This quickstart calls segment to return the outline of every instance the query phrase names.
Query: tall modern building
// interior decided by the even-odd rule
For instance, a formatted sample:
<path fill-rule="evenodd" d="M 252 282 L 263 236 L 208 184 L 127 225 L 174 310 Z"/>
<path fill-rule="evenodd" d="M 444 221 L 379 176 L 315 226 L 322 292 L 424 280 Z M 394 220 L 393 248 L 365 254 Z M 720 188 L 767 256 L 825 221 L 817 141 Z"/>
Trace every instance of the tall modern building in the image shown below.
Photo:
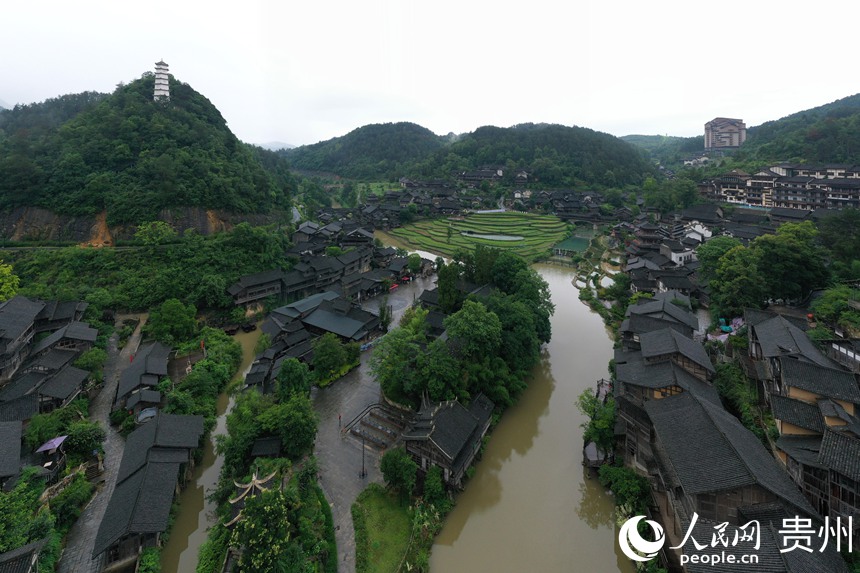
<path fill-rule="evenodd" d="M 705 124 L 705 134 L 704 141 L 705 149 L 732 148 L 738 148 L 743 144 L 746 138 L 746 126 L 742 119 L 737 119 L 718 117 Z"/>
<path fill-rule="evenodd" d="M 155 75 L 154 100 L 169 100 L 170 97 L 168 75 L 169 71 L 168 65 L 162 60 L 155 64 L 156 68 Z"/>

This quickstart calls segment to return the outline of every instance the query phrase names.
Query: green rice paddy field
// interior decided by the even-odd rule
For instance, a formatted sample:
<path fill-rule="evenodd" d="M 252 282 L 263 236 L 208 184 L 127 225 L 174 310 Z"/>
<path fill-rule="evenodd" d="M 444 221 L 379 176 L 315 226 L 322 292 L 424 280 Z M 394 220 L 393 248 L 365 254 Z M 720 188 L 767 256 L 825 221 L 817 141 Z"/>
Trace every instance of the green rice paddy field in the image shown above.
<path fill-rule="evenodd" d="M 550 247 L 564 239 L 569 225 L 554 216 L 515 212 L 479 213 L 460 217 L 422 221 L 391 230 L 389 234 L 410 247 L 451 256 L 460 248 L 471 250 L 478 244 L 515 252 L 530 261 L 547 254 Z M 500 240 L 471 236 L 463 232 L 486 235 L 497 235 L 520 236 L 522 240 Z M 448 237 L 448 228 L 452 229 L 450 239 Z"/>

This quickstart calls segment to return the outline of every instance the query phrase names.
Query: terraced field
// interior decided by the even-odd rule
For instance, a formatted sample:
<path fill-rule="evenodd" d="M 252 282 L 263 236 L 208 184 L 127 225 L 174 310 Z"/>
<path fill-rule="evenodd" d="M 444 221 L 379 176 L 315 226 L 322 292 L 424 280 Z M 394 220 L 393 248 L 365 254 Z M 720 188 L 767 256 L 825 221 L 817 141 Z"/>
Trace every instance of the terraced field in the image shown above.
<path fill-rule="evenodd" d="M 389 231 L 390 234 L 411 247 L 450 256 L 460 248 L 471 250 L 478 244 L 513 251 L 530 261 L 547 254 L 550 247 L 564 239 L 568 225 L 554 216 L 514 212 L 482 213 L 460 217 L 422 221 Z M 502 240 L 478 237 L 473 235 L 503 235 Z M 522 237 L 512 241 L 510 237 Z"/>

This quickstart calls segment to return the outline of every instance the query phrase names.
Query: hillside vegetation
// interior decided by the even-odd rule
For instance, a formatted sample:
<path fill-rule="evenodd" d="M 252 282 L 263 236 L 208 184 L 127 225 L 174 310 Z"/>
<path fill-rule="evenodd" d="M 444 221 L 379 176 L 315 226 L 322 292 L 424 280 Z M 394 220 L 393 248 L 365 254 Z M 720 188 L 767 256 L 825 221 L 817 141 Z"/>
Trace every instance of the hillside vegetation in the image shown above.
<path fill-rule="evenodd" d="M 395 178 L 402 175 L 404 169 L 442 147 L 442 139 L 429 130 L 413 123 L 402 122 L 398 123 L 373 124 L 360 127 L 341 137 L 279 152 L 288 159 L 295 169 L 334 173 L 346 177 L 362 179 Z"/>
<path fill-rule="evenodd" d="M 212 103 L 188 85 L 170 78 L 171 96 L 170 102 L 155 102 L 152 98 L 154 75 L 147 73 L 142 78 L 118 87 L 111 95 L 88 93 L 57 98 L 0 112 L 0 210 L 33 205 L 61 214 L 87 216 L 106 211 L 108 225 L 132 224 L 155 219 L 164 208 L 190 206 L 240 213 L 264 213 L 279 207 L 287 207 L 295 186 L 286 162 L 276 154 L 240 143 Z"/>
<path fill-rule="evenodd" d="M 523 124 L 508 128 L 486 126 L 455 138 L 442 138 L 415 124 L 400 123 L 365 126 L 339 138 L 283 152 L 294 168 L 328 172 L 346 177 L 389 180 L 402 176 L 417 178 L 449 178 L 462 172 L 477 169 L 487 165 L 505 167 L 508 182 L 512 182 L 517 170 L 526 170 L 531 174 L 533 183 L 546 187 L 581 184 L 607 186 L 620 186 L 639 183 L 653 170 L 639 149 L 610 135 L 585 128 L 546 124 Z"/>
<path fill-rule="evenodd" d="M 749 129 L 747 141 L 741 148 L 742 154 L 739 159 L 768 163 L 782 161 L 814 163 L 860 163 L 860 93 L 825 105 L 796 113 Z"/>

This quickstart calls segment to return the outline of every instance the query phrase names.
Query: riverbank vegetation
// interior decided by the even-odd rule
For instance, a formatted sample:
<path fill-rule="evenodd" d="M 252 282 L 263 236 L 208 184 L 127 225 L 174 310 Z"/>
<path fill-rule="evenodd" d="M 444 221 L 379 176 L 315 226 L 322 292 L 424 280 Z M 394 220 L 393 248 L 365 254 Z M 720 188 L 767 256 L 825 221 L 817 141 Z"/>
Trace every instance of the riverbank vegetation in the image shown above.
<path fill-rule="evenodd" d="M 200 549 L 197 573 L 219 571 L 230 550 L 242 570 L 265 571 L 308 571 L 334 573 L 337 569 L 337 554 L 335 549 L 333 524 L 330 509 L 317 482 L 316 460 L 310 456 L 319 422 L 309 397 L 313 376 L 306 365 L 290 358 L 281 368 L 272 394 L 264 395 L 254 389 L 241 392 L 227 418 L 227 434 L 217 436 L 216 447 L 224 461 L 214 497 L 218 505 L 218 523 L 211 529 L 207 540 Z M 236 484 L 246 484 L 272 476 L 264 492 L 248 498 L 240 522 L 228 529 L 227 524 L 235 517 L 227 500 L 238 494 Z M 274 457 L 254 457 L 251 450 L 258 439 L 278 440 L 278 454 Z"/>
<path fill-rule="evenodd" d="M 403 317 L 400 328 L 393 330 L 380 341 L 371 358 L 371 368 L 385 394 L 396 401 L 417 407 L 424 393 L 433 401 L 458 399 L 465 402 L 482 392 L 502 410 L 513 403 L 526 386 L 526 375 L 539 357 L 540 344 L 548 342 L 551 335 L 549 320 L 554 308 L 550 300 L 548 285 L 523 259 L 510 252 L 478 247 L 473 253 L 461 252 L 455 260 L 439 269 L 438 289 L 440 306 L 451 314 L 443 322 L 449 337 L 445 340 L 428 336 L 427 311 L 420 308 L 410 309 Z M 490 285 L 488 296 L 463 298 L 455 286 L 461 281 Z"/>
<path fill-rule="evenodd" d="M 509 251 L 502 251 L 478 245 L 473 252 L 459 250 L 449 264 L 439 261 L 438 277 L 439 305 L 448 316 L 442 322 L 448 337 L 431 337 L 427 323 L 428 311 L 420 307 L 407 310 L 398 327 L 387 334 L 377 345 L 371 358 L 371 368 L 387 398 L 417 409 L 423 397 L 435 402 L 454 399 L 466 404 L 481 392 L 496 404 L 497 415 L 514 403 L 527 385 L 528 374 L 539 358 L 541 344 L 549 341 L 551 336 L 550 318 L 554 310 L 547 283 L 524 259 Z M 410 501 L 410 508 L 402 510 L 412 523 L 411 541 L 402 551 L 402 561 L 414 571 L 427 571 L 430 548 L 446 514 L 453 505 L 442 483 L 439 468 L 433 468 L 419 476 L 415 463 L 403 449 L 395 449 L 382 456 L 381 468 L 389 488 Z M 463 293 L 457 285 L 468 284 L 485 285 L 480 295 Z M 367 537 L 359 516 L 357 540 Z M 360 545 L 356 550 L 366 552 L 370 550 Z"/>

